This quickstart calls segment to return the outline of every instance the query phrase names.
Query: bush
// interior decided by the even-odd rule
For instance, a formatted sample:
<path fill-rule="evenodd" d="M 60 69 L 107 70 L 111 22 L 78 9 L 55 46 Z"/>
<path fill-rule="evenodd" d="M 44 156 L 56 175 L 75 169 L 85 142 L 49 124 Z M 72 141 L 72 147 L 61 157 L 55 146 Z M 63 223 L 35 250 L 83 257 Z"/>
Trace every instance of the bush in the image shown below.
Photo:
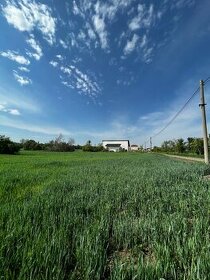
<path fill-rule="evenodd" d="M 24 150 L 43 150 L 43 144 L 39 144 L 41 143 L 34 141 L 36 140 L 24 140 L 23 142 L 23 146 Z"/>
<path fill-rule="evenodd" d="M 0 135 L 0 154 L 14 154 L 18 153 L 21 147 L 21 145 L 13 142 L 10 139 L 10 138 L 3 136 L 5 135 Z"/>
<path fill-rule="evenodd" d="M 84 152 L 99 152 L 104 151 L 104 149 L 102 145 L 95 146 L 89 145 L 91 144 L 87 144 L 83 146 L 82 149 Z"/>

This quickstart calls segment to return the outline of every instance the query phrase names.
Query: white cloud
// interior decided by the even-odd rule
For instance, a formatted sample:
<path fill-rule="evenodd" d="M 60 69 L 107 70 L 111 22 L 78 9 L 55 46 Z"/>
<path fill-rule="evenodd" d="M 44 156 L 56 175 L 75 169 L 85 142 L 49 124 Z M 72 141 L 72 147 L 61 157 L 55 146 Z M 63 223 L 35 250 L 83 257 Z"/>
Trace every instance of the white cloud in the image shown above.
<path fill-rule="evenodd" d="M 9 109 L 9 113 L 13 115 L 19 116 L 20 114 L 19 110 L 15 109 Z"/>
<path fill-rule="evenodd" d="M 96 39 L 96 35 L 94 31 L 88 23 L 86 23 L 86 26 L 88 35 L 91 40 L 95 40 Z"/>
<path fill-rule="evenodd" d="M 139 29 L 145 28 L 149 28 L 151 25 L 155 17 L 154 12 L 154 7 L 152 3 L 147 10 L 146 6 L 143 4 L 139 4 L 138 7 L 138 12 L 137 16 L 136 16 L 130 21 L 129 26 L 130 30 L 133 31 Z"/>
<path fill-rule="evenodd" d="M 59 54 L 60 55 L 56 55 L 56 59 L 57 57 L 60 61 L 64 60 L 64 57 L 63 56 Z"/>
<path fill-rule="evenodd" d="M 75 1 L 75 0 L 73 2 L 73 11 L 72 9 L 73 13 L 73 14 L 77 15 L 80 14 L 80 11 Z"/>
<path fill-rule="evenodd" d="M 64 41 L 60 39 L 59 41 L 61 45 L 64 49 L 67 49 L 68 47 L 67 43 Z"/>
<path fill-rule="evenodd" d="M 94 15 L 93 18 L 93 22 L 95 29 L 95 30 L 98 35 L 100 40 L 101 46 L 102 49 L 106 49 L 108 46 L 107 36 L 108 36 L 107 32 L 105 28 L 105 23 L 103 18 L 102 18 L 98 15 Z"/>
<path fill-rule="evenodd" d="M 99 1 L 99 0 L 94 3 L 88 0 L 82 1 L 73 1 L 72 10 L 74 15 L 78 15 L 83 19 L 85 27 L 85 33 L 84 30 L 80 30 L 79 34 L 77 38 L 84 43 L 91 50 L 91 43 L 93 43 L 95 48 L 99 46 L 104 50 L 108 51 L 109 45 L 109 41 L 108 37 L 109 35 L 107 30 L 108 26 L 116 19 L 116 14 L 121 11 L 122 11 L 126 8 L 131 4 L 132 0 L 112 0 L 105 2 Z M 89 21 L 89 16 L 91 17 L 91 21 Z M 75 38 L 73 41 L 75 47 Z"/>
<path fill-rule="evenodd" d="M 84 24 L 82 25 L 86 28 L 80 30 L 79 34 L 75 38 L 74 34 L 70 34 L 71 42 L 72 47 L 79 47 L 82 43 L 92 52 L 93 48 L 97 48 L 100 47 L 107 52 L 109 51 L 109 37 L 108 28 L 113 22 L 117 20 L 117 13 L 124 12 L 134 0 L 115 0 L 103 1 L 99 0 L 95 1 L 86 0 L 80 1 L 72 1 L 71 12 L 69 8 L 68 11 L 69 16 L 72 11 L 73 14 L 82 18 Z M 73 27 L 77 26 L 77 24 L 72 24 Z"/>
<path fill-rule="evenodd" d="M 128 1 L 122 0 L 112 0 L 108 3 L 103 3 L 99 1 L 98 0 L 94 6 L 95 14 L 93 14 L 92 18 L 94 27 L 97 34 L 100 40 L 102 50 L 103 49 L 107 49 L 108 47 L 108 34 L 106 24 L 105 22 L 107 21 L 107 25 L 108 24 L 112 23 L 115 19 L 116 14 L 121 10 L 123 10 L 128 7 L 131 3 L 133 1 L 129 0 Z M 88 34 L 91 39 L 94 39 L 94 32 L 91 31 L 91 28 L 88 28 Z"/>
<path fill-rule="evenodd" d="M 50 61 L 50 63 L 49 61 L 50 65 L 54 66 L 52 67 L 57 67 L 58 66 L 58 62 L 54 61 Z"/>
<path fill-rule="evenodd" d="M 7 58 L 20 64 L 27 65 L 31 64 L 30 63 L 30 61 L 23 56 L 18 54 L 18 52 L 8 50 L 7 52 L 0 52 L 0 55 Z"/>
<path fill-rule="evenodd" d="M 4 104 L 0 104 L 0 111 L 6 112 L 5 111 L 6 109 Z"/>
<path fill-rule="evenodd" d="M 13 25 L 17 29 L 21 31 L 26 31 L 30 32 L 34 30 L 34 29 L 38 29 L 42 33 L 44 38 L 52 45 L 54 43 L 55 39 L 56 23 L 56 19 L 52 17 L 51 13 L 52 13 L 51 9 L 47 5 L 34 2 L 36 1 L 22 0 L 17 1 L 13 0 L 8 0 L 6 5 L 2 8 L 4 16 L 5 16 L 9 24 Z"/>
<path fill-rule="evenodd" d="M 38 104 L 36 99 L 34 95 L 33 97 L 25 94 L 19 87 L 16 87 L 14 88 L 10 85 L 8 83 L 6 88 L 3 88 L 0 84 L 0 96 L 1 104 L 6 105 L 10 108 L 18 108 L 22 110 L 27 111 L 28 114 L 35 113 L 40 113 L 41 109 L 40 105 Z"/>
<path fill-rule="evenodd" d="M 1 124 L 1 125 L 18 129 L 24 130 L 35 133 L 39 133 L 47 135 L 59 135 L 60 133 L 64 135 L 73 135 L 73 134 L 69 132 L 69 131 L 61 127 L 55 127 L 48 125 L 43 125 L 41 124 L 37 125 L 33 123 L 23 122 L 23 121 L 11 119 L 5 116 L 0 116 Z"/>
<path fill-rule="evenodd" d="M 190 7 L 194 5 L 195 4 L 195 0 L 175 0 L 177 1 L 172 1 L 171 8 L 172 9 L 181 9 L 185 7 Z"/>
<path fill-rule="evenodd" d="M 12 115 L 19 116 L 20 114 L 19 110 L 17 109 L 12 109 L 5 106 L 5 104 L 0 104 L 0 111 L 11 114 Z"/>
<path fill-rule="evenodd" d="M 87 38 L 86 37 L 85 33 L 81 30 L 80 31 L 77 37 L 78 37 L 79 40 L 83 41 Z"/>
<path fill-rule="evenodd" d="M 132 1 L 132 0 L 112 0 L 108 3 L 102 3 L 99 1 L 96 2 L 95 6 L 95 10 L 97 14 L 103 16 L 101 17 L 106 18 L 110 21 L 112 21 L 114 20 L 116 15 L 119 11 L 123 11 L 125 8 L 129 7 Z"/>
<path fill-rule="evenodd" d="M 148 64 L 149 63 L 153 62 L 152 61 L 152 57 L 153 47 L 149 47 L 151 48 L 145 48 L 143 54 L 143 61 Z"/>
<path fill-rule="evenodd" d="M 140 46 L 142 48 L 144 48 L 146 46 L 147 42 L 147 36 L 144 34 L 141 41 Z"/>
<path fill-rule="evenodd" d="M 69 81 L 62 81 L 62 84 L 68 87 L 74 88 L 77 89 L 78 93 L 90 96 L 91 97 L 96 97 L 101 91 L 101 89 L 96 81 L 94 81 L 86 74 L 81 71 L 76 67 L 73 65 L 71 65 L 67 67 L 61 66 L 61 70 L 65 75 L 66 73 L 69 79 L 70 77 Z"/>
<path fill-rule="evenodd" d="M 30 70 L 28 68 L 21 66 L 19 67 L 18 68 L 18 69 L 24 72 L 30 72 Z"/>
<path fill-rule="evenodd" d="M 149 46 L 149 42 L 146 34 L 143 35 L 141 39 L 140 39 L 138 35 L 134 34 L 131 40 L 128 40 L 125 47 L 124 48 L 124 54 L 125 56 L 133 52 L 135 50 L 139 51 L 138 52 L 138 54 L 142 61 L 148 64 L 152 62 L 152 57 L 154 50 L 154 46 Z M 125 58 L 127 57 L 123 57 Z"/>
<path fill-rule="evenodd" d="M 35 50 L 35 53 L 28 52 L 27 54 L 31 57 L 33 57 L 37 60 L 41 60 L 40 59 L 43 55 L 42 49 L 41 48 L 38 42 L 35 41 L 34 36 L 31 36 L 31 38 L 25 41 L 31 46 L 31 48 Z"/>
<path fill-rule="evenodd" d="M 60 82 L 65 86 L 73 89 L 75 88 L 73 85 L 68 82 L 64 81 Z"/>
<path fill-rule="evenodd" d="M 139 38 L 139 36 L 135 34 L 134 34 L 132 39 L 129 41 L 127 41 L 126 46 L 124 48 L 124 53 L 125 55 L 129 54 L 134 51 L 135 48 L 138 40 Z"/>
<path fill-rule="evenodd" d="M 30 79 L 26 77 L 21 76 L 15 71 L 13 71 L 13 74 L 16 80 L 21 86 L 26 85 L 32 84 L 32 83 L 31 79 Z"/>
<path fill-rule="evenodd" d="M 72 69 L 68 67 L 61 66 L 61 68 L 60 68 L 63 73 L 71 75 L 70 74 L 72 73 Z"/>

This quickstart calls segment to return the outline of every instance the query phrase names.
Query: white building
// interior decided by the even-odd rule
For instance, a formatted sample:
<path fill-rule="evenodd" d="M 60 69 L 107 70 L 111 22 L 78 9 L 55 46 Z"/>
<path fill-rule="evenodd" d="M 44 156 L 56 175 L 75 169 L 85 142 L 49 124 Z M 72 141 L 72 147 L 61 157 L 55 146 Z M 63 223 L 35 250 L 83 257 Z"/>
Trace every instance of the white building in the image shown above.
<path fill-rule="evenodd" d="M 102 144 L 104 148 L 110 150 L 108 151 L 118 152 L 122 150 L 124 150 L 129 151 L 130 149 L 130 144 L 129 140 L 102 140 Z"/>
<path fill-rule="evenodd" d="M 139 150 L 139 146 L 134 144 L 132 144 L 130 149 L 132 150 L 130 151 L 138 151 Z"/>

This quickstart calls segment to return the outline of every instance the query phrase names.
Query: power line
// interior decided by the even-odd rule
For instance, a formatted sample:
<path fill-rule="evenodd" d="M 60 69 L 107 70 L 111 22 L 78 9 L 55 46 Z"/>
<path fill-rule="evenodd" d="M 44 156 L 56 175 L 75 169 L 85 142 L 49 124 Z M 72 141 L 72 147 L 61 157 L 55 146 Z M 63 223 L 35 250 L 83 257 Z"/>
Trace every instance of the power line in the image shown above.
<path fill-rule="evenodd" d="M 182 107 L 174 116 L 160 131 L 152 136 L 152 138 L 154 138 L 160 134 L 167 128 L 168 128 L 168 127 L 181 113 L 187 106 L 190 102 L 196 95 L 199 91 L 200 88 L 198 87 L 194 93 L 192 95 L 186 102 Z M 209 78 L 210 80 L 210 77 Z"/>
<path fill-rule="evenodd" d="M 154 134 L 151 138 L 154 138 L 161 134 L 164 130 L 168 128 L 182 112 L 187 106 L 196 95 L 199 92 L 200 88 L 199 86 L 193 93 L 191 96 L 185 103 L 181 108 L 173 117 L 161 130 Z M 210 83 L 210 76 L 208 77 L 204 80 L 204 85 L 208 83 L 209 81 Z M 145 144 L 146 144 L 151 140 L 147 140 L 146 142 L 145 140 Z"/>
<path fill-rule="evenodd" d="M 205 81 L 204 79 L 204 85 L 210 81 L 210 75 L 208 78 L 207 77 Z"/>

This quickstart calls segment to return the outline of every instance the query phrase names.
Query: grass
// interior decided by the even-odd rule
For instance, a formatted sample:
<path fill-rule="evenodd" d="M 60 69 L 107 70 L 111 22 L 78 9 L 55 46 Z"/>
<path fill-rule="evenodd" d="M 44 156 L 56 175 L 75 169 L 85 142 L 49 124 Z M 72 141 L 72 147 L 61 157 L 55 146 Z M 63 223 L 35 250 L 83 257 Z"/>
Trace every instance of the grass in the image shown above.
<path fill-rule="evenodd" d="M 1 279 L 27 280 L 64 279 L 141 279 L 149 280 L 162 279 L 210 280 L 210 182 L 203 179 L 203 175 L 209 174 L 209 167 L 199 163 L 187 163 L 178 161 L 156 154 L 122 153 L 68 153 L 26 152 L 16 156 L 0 156 L 0 273 Z"/>
<path fill-rule="evenodd" d="M 194 153 L 190 153 L 186 152 L 182 153 L 174 152 L 167 152 L 164 154 L 175 155 L 179 156 L 188 157 L 197 158 L 204 159 L 204 155 L 202 155 Z"/>

